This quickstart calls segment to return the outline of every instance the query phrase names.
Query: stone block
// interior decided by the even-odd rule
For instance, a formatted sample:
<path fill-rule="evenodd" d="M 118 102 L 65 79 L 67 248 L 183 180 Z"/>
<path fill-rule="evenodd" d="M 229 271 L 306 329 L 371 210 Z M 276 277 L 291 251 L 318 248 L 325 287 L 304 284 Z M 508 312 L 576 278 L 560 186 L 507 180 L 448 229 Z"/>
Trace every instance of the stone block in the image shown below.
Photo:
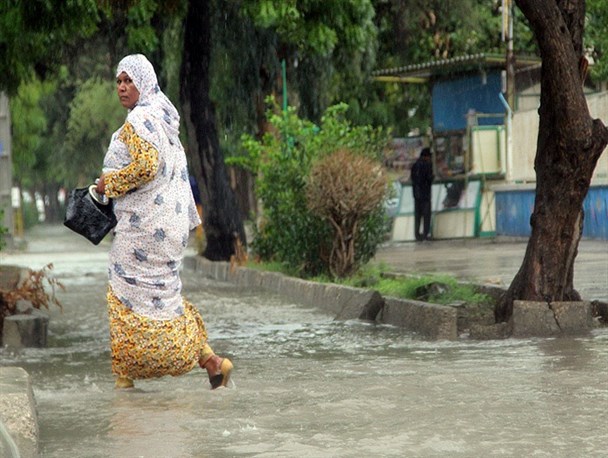
<path fill-rule="evenodd" d="M 386 297 L 384 306 L 375 320 L 381 323 L 390 324 L 401 327 L 409 331 L 414 332 L 423 337 L 438 340 L 453 340 L 457 339 L 457 312 L 455 308 L 413 300 L 406 300 L 389 297 Z"/>
<path fill-rule="evenodd" d="M 255 270 L 237 267 L 233 271 L 231 281 L 239 287 L 245 289 L 249 289 L 259 287 L 260 279 Z"/>
<path fill-rule="evenodd" d="M 274 272 L 261 272 L 262 276 L 261 281 L 261 287 L 265 290 L 273 292 L 279 291 L 281 282 L 282 282 L 284 277 L 282 274 Z"/>
<path fill-rule="evenodd" d="M 0 289 L 7 290 L 11 290 L 17 287 L 19 283 L 23 278 L 23 272 L 28 270 L 19 266 L 9 265 L 2 265 L 0 268 Z"/>
<path fill-rule="evenodd" d="M 567 334 L 576 334 L 588 332 L 593 327 L 592 314 L 592 307 L 590 302 L 586 301 L 564 301 L 562 302 L 552 302 L 551 307 L 554 313 L 561 332 Z"/>
<path fill-rule="evenodd" d="M 299 302 L 305 305 L 309 306 L 314 305 L 312 302 L 312 290 L 311 288 L 312 282 L 306 280 L 300 279 L 293 279 L 292 284 L 294 294 L 290 298 L 295 302 Z"/>
<path fill-rule="evenodd" d="M 324 284 L 291 277 L 279 273 L 267 272 L 249 273 L 247 267 L 240 267 L 231 273 L 227 262 L 212 262 L 199 257 L 195 267 L 204 276 L 220 281 L 226 281 L 236 284 L 240 287 L 259 288 L 281 295 L 287 300 L 309 306 L 313 306 L 335 315 L 337 320 L 359 319 L 397 325 L 427 338 L 453 340 L 457 338 L 457 313 L 455 308 L 417 301 L 405 301 L 393 298 L 387 307 L 388 300 L 384 298 L 376 291 L 363 288 L 356 288 L 334 284 Z M 184 263 L 186 268 L 192 265 Z"/>
<path fill-rule="evenodd" d="M 533 301 L 514 301 L 512 319 L 512 337 L 543 337 L 556 336 L 562 334 L 576 334 L 588 332 L 592 328 L 591 306 L 590 302 L 583 301 L 571 302 L 554 302 L 550 303 Z"/>
<path fill-rule="evenodd" d="M 38 443 L 39 435 L 38 422 L 30 376 L 25 370 L 19 367 L 0 367 L 0 421 L 4 426 L 18 450 L 22 458 L 32 458 L 38 456 Z M 4 456 L 1 452 L 0 456 Z"/>
<path fill-rule="evenodd" d="M 592 316 L 596 317 L 600 323 L 608 324 L 608 302 L 604 302 L 597 300 L 593 300 L 595 301 L 591 301 L 592 311 Z"/>
<path fill-rule="evenodd" d="M 496 340 L 505 339 L 511 336 L 511 326 L 507 323 L 503 322 L 490 325 L 473 324 L 470 328 L 470 338 L 478 340 Z"/>
<path fill-rule="evenodd" d="M 45 347 L 47 343 L 48 327 L 49 318 L 47 314 L 34 308 L 30 314 L 18 314 L 5 317 L 3 326 L 2 341 L 3 345 L 12 348 L 35 347 Z"/>
<path fill-rule="evenodd" d="M 310 305 L 309 300 L 306 294 L 306 285 L 307 281 L 295 278 L 285 276 L 279 285 L 279 289 L 278 294 L 283 296 L 294 302 L 298 302 L 306 305 Z"/>
<path fill-rule="evenodd" d="M 372 291 L 371 296 L 367 302 L 364 306 L 358 318 L 362 320 L 369 321 L 374 321 L 385 305 L 385 301 L 378 291 Z"/>
<path fill-rule="evenodd" d="M 384 305 L 384 299 L 377 291 L 350 287 L 338 287 L 339 292 L 338 295 L 339 300 L 338 307 L 336 314 L 336 319 L 340 320 L 363 319 L 367 321 L 374 321 L 379 312 Z"/>

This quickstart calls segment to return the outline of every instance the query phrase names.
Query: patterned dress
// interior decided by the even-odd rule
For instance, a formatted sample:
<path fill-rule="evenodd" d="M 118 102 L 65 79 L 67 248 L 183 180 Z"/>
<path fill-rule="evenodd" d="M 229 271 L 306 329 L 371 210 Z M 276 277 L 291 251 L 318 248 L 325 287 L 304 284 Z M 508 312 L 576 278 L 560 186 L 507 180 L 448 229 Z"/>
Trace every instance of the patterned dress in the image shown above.
<path fill-rule="evenodd" d="M 160 90 L 151 64 L 141 54 L 124 58 L 117 68 L 117 76 L 124 71 L 130 76 L 140 93 L 138 104 L 130 110 L 122 127 L 113 134 L 104 162 L 105 194 L 113 200 L 115 213 L 118 220 L 110 253 L 108 301 L 113 372 L 117 375 L 134 379 L 182 374 L 191 370 L 207 354 L 211 354 L 203 321 L 197 310 L 182 297 L 179 270 L 190 231 L 200 224 L 190 185 L 185 154 L 179 138 L 179 116 L 171 103 Z"/>

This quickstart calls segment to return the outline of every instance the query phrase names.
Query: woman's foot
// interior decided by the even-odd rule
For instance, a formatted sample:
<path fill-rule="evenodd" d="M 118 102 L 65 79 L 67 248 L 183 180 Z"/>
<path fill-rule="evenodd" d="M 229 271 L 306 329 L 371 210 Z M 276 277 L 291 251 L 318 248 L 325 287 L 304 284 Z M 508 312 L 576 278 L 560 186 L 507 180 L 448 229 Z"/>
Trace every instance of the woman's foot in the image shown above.
<path fill-rule="evenodd" d="M 233 367 L 232 362 L 226 358 L 221 358 L 217 355 L 213 355 L 206 360 L 201 366 L 207 370 L 212 390 L 228 384 Z"/>
<path fill-rule="evenodd" d="M 116 380 L 115 384 L 115 388 L 118 389 L 122 389 L 133 388 L 134 386 L 133 380 L 127 377 L 125 377 L 119 376 Z"/>

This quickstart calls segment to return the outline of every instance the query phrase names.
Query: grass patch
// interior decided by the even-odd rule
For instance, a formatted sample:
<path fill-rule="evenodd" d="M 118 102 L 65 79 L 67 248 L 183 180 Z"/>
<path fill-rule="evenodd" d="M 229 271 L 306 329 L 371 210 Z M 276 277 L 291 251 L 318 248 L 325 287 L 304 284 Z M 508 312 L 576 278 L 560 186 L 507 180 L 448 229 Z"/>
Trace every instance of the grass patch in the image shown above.
<path fill-rule="evenodd" d="M 486 305 L 492 303 L 492 298 L 488 295 L 477 292 L 475 286 L 461 283 L 456 278 L 444 275 L 400 276 L 389 275 L 388 267 L 384 264 L 365 265 L 352 277 L 340 280 L 332 279 L 326 276 L 319 276 L 307 279 L 321 283 L 333 283 L 360 288 L 375 289 L 382 295 L 405 299 L 421 300 L 428 302 L 444 305 L 458 303 L 465 303 L 471 305 Z M 294 271 L 290 271 L 284 264 L 263 262 L 259 263 L 249 262 L 246 266 L 258 270 L 277 272 L 294 277 Z M 430 287 L 437 284 L 436 288 Z"/>
<path fill-rule="evenodd" d="M 289 266 L 279 262 L 265 262 L 253 261 L 249 260 L 246 264 L 246 267 L 251 269 L 260 271 L 281 273 L 290 276 L 296 277 L 296 269 L 290 269 Z"/>

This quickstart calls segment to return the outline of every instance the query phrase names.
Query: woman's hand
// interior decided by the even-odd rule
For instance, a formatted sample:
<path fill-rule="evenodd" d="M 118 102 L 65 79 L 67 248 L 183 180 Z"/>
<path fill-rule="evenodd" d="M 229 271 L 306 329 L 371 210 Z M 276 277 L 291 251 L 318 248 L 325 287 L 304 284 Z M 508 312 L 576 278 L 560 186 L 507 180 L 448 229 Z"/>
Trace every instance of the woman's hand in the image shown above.
<path fill-rule="evenodd" d="M 105 177 L 103 174 L 95 181 L 96 185 L 96 192 L 100 194 L 105 194 Z"/>

